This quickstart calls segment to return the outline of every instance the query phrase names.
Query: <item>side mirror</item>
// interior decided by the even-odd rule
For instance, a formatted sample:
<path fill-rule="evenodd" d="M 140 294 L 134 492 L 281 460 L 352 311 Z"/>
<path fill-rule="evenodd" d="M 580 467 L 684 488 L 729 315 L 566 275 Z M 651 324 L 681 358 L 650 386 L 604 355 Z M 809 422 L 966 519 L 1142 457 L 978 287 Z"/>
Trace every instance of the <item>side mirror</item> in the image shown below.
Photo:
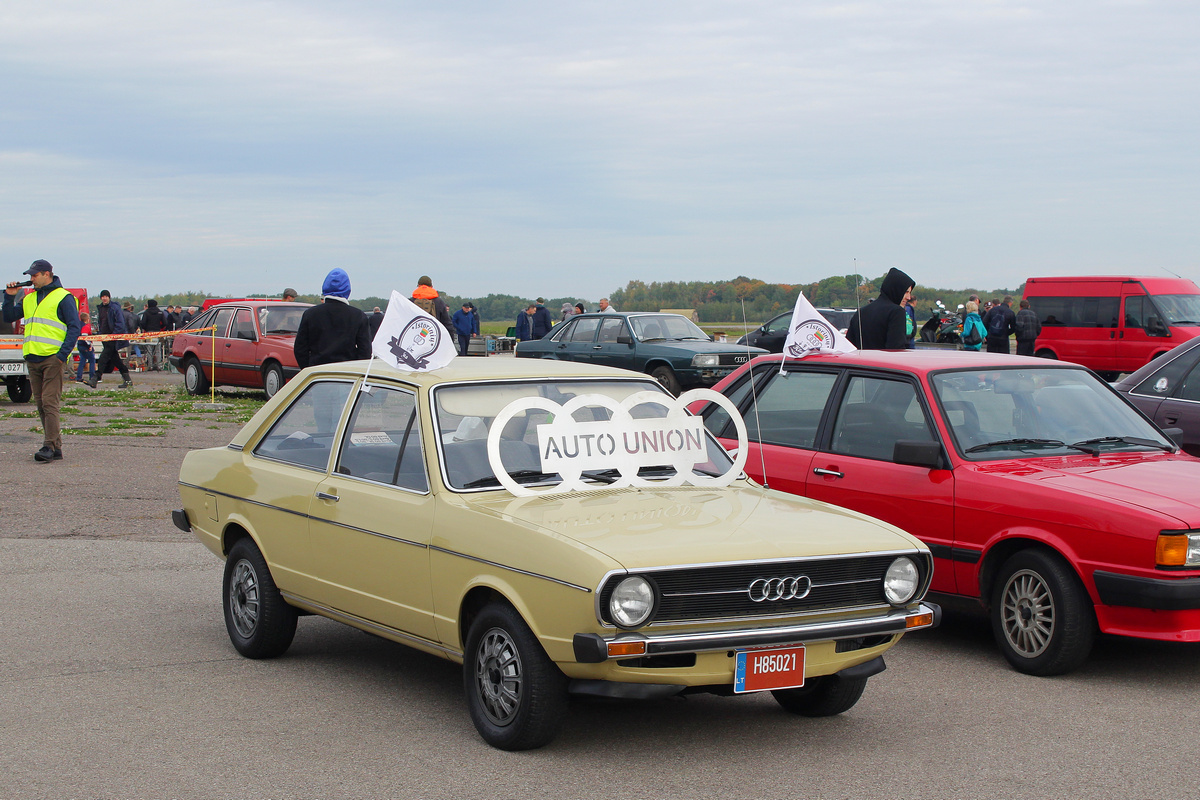
<path fill-rule="evenodd" d="M 934 469 L 942 468 L 942 450 L 940 442 L 925 440 L 900 440 L 895 443 L 892 459 L 894 463 Z"/>
<path fill-rule="evenodd" d="M 632 344 L 632 338 L 629 334 L 625 333 L 620 333 L 615 341 L 619 344 L 625 344 L 627 345 Z"/>
<path fill-rule="evenodd" d="M 1176 427 L 1162 429 L 1162 433 L 1168 437 L 1177 447 L 1183 447 L 1183 429 Z"/>

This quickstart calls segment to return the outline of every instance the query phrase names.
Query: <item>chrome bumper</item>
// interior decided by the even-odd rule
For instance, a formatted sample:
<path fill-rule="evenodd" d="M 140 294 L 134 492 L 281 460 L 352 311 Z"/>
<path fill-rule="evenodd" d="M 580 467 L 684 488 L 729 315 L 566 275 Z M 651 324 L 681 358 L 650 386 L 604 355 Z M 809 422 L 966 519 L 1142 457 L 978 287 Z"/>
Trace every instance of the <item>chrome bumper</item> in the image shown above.
<path fill-rule="evenodd" d="M 941 621 L 941 607 L 931 603 L 920 603 L 915 611 L 900 610 L 877 616 L 848 620 L 838 620 L 777 627 L 655 635 L 620 633 L 607 637 L 592 633 L 578 633 L 573 636 L 574 654 L 578 663 L 601 663 L 612 658 L 635 657 L 682 653 L 697 653 L 753 647 L 775 646 L 899 633 L 935 626 Z"/>

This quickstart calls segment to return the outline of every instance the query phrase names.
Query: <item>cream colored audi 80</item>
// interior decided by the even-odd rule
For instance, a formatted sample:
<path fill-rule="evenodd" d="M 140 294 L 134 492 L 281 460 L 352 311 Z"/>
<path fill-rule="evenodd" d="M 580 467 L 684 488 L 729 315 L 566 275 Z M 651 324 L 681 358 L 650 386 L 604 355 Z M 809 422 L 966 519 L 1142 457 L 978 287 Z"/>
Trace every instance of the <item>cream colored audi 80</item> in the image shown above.
<path fill-rule="evenodd" d="M 729 404 L 704 388 L 674 398 L 651 379 L 621 370 L 566 362 L 459 358 L 440 370 L 404 373 L 375 360 L 309 368 L 290 382 L 224 447 L 192 451 L 178 477 L 183 506 L 174 521 L 224 560 L 223 601 L 227 633 L 240 654 L 261 660 L 285 654 L 295 634 L 298 614 L 315 613 L 461 664 L 469 714 L 484 741 L 503 750 L 533 749 L 553 739 L 567 714 L 570 695 L 648 700 L 697 691 L 728 695 L 768 690 L 786 711 L 807 716 L 835 715 L 852 707 L 902 633 L 936 624 L 938 608 L 922 601 L 933 568 L 928 548 L 903 531 L 860 514 L 764 488 L 746 479 L 738 456 L 728 454 L 686 409 L 699 398 Z"/>

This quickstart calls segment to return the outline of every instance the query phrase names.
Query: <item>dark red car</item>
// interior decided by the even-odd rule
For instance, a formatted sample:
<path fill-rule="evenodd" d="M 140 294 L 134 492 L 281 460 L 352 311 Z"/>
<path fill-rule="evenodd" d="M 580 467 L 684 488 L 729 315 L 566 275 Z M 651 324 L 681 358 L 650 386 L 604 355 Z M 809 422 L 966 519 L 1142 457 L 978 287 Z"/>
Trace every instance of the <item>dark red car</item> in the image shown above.
<path fill-rule="evenodd" d="M 1126 395 L 1130 401 L 1157 424 L 1165 429 L 1178 428 L 1180 433 L 1174 437 L 1184 450 L 1194 456 L 1200 456 L 1200 337 L 1196 337 L 1172 349 L 1114 384 L 1116 390 Z"/>
<path fill-rule="evenodd" d="M 746 472 L 771 487 L 818 499 L 893 523 L 928 543 L 936 561 L 931 591 L 977 599 L 988 610 L 996 640 L 1009 662 L 1021 672 L 1046 676 L 1070 671 L 1086 661 L 1096 632 L 1170 641 L 1200 642 L 1200 460 L 1188 455 L 1095 374 L 1076 365 L 1039 359 L 962 351 L 906 350 L 814 356 L 780 365 L 780 356 L 759 357 L 716 386 L 739 407 L 751 435 Z M 736 445 L 728 412 L 712 404 L 693 407 L 728 448 Z"/>
<path fill-rule="evenodd" d="M 189 322 L 186 331 L 175 336 L 169 362 L 184 375 L 184 385 L 191 395 L 207 392 L 212 384 L 263 389 L 270 398 L 292 377 L 300 371 L 292 350 L 302 314 L 311 304 L 264 300 L 223 302 L 198 315 Z M 201 330 L 216 326 L 215 340 L 211 331 Z"/>

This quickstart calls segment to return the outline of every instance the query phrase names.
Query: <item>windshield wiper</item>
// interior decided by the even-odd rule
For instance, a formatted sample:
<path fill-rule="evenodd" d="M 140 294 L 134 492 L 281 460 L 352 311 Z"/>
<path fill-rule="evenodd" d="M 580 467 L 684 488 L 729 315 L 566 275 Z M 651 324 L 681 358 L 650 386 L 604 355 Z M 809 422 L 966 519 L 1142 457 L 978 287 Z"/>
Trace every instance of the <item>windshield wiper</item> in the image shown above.
<path fill-rule="evenodd" d="M 519 470 L 506 473 L 512 478 L 518 482 L 531 482 L 555 477 L 558 473 L 545 473 L 539 470 L 529 469 Z M 492 475 L 467 482 L 460 488 L 476 488 L 491 485 L 500 485 L 499 479 Z"/>
<path fill-rule="evenodd" d="M 998 440 L 974 446 L 965 450 L 966 453 L 978 452 L 989 448 L 1010 445 L 1040 446 L 1049 447 L 1069 447 L 1079 449 L 1089 453 L 1092 449 L 1076 445 L 1069 445 L 1062 441 L 1057 439 L 1033 438 L 1009 438 L 1011 439 Z"/>
<path fill-rule="evenodd" d="M 606 470 L 601 470 L 585 471 L 581 473 L 581 477 L 598 481 L 602 483 L 609 484 L 617 482 L 619 473 L 617 469 L 608 469 Z"/>
<path fill-rule="evenodd" d="M 1094 438 L 1075 443 L 1070 446 L 1082 449 L 1088 445 L 1111 444 L 1126 444 L 1154 448 L 1173 453 L 1174 447 L 1151 439 L 1129 436 L 1108 436 Z"/>

